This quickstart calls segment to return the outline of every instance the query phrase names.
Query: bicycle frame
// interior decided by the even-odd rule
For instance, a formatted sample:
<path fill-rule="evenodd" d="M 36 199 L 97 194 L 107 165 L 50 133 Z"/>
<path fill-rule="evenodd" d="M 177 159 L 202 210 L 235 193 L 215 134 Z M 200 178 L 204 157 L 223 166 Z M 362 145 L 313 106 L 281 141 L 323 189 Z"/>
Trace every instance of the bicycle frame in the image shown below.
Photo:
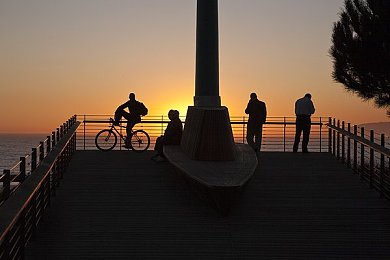
<path fill-rule="evenodd" d="M 110 129 L 111 130 L 115 130 L 116 134 L 124 141 L 122 142 L 126 142 L 126 140 L 125 136 L 120 133 L 113 123 L 112 122 Z M 127 127 L 121 126 L 118 127 L 122 128 L 126 128 Z"/>
<path fill-rule="evenodd" d="M 95 139 L 95 143 L 98 149 L 103 151 L 107 151 L 111 150 L 116 146 L 117 142 L 118 136 L 124 141 L 126 149 L 131 149 L 136 152 L 142 152 L 148 149 L 150 142 L 150 137 L 145 131 L 141 130 L 131 131 L 128 136 L 124 136 L 116 127 L 114 120 L 111 119 L 110 122 L 111 123 L 108 128 L 102 130 L 96 135 Z M 118 125 L 119 129 L 125 128 L 124 126 Z M 112 136 L 116 139 L 112 140 L 109 136 Z"/>

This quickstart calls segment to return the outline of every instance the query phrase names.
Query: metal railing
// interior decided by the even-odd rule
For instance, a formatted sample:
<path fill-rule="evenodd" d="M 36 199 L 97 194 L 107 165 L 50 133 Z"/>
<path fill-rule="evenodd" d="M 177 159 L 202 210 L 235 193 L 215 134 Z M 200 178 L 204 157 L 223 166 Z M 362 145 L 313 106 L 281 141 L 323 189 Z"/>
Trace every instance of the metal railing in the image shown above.
<path fill-rule="evenodd" d="M 54 132 L 52 136 L 41 142 L 38 148 L 34 148 L 31 157 L 31 171 L 26 171 L 26 158 L 21 159 L 17 166 L 20 170 L 18 174 L 12 175 L 10 170 L 4 170 L 4 174 L 0 179 L 3 183 L 3 187 L 1 195 L 3 200 L 0 209 L 0 259 L 23 259 L 25 246 L 35 231 L 37 226 L 41 219 L 45 210 L 49 205 L 52 197 L 70 161 L 72 156 L 76 150 L 76 131 L 79 124 L 74 116 Z M 13 182 L 17 183 L 16 187 L 12 187 Z"/>
<path fill-rule="evenodd" d="M 272 151 L 291 152 L 293 147 L 295 132 L 295 117 L 268 117 L 267 121 L 263 127 L 263 132 L 262 151 Z M 108 127 L 112 115 L 77 115 L 77 120 L 81 122 L 80 128 L 77 133 L 77 150 L 97 150 L 94 142 L 97 132 Z M 327 152 L 328 143 L 326 123 L 329 117 L 312 117 L 312 124 L 309 147 L 311 152 Z M 142 122 L 136 125 L 133 129 L 143 129 L 151 136 L 151 145 L 148 149 L 153 149 L 157 137 L 164 134 L 164 131 L 169 121 L 166 116 L 147 116 L 142 118 Z M 230 118 L 235 142 L 238 143 L 246 143 L 246 132 L 247 116 L 234 116 Z M 119 145 L 116 146 L 117 151 L 122 149 L 122 140 L 119 138 Z M 186 117 L 181 117 L 184 125 Z M 124 131 L 120 129 L 119 131 Z M 125 134 L 124 132 L 120 134 Z"/>
<path fill-rule="evenodd" d="M 9 169 L 3 170 L 3 174 L 0 178 L 0 193 L 0 203 L 9 197 L 12 191 L 13 191 L 29 176 L 34 172 L 37 167 L 41 164 L 45 157 L 49 154 L 52 149 L 59 141 L 69 130 L 73 126 L 76 121 L 76 116 L 74 116 L 68 120 L 56 129 L 56 131 L 53 131 L 51 135 L 48 135 L 46 139 L 40 142 L 38 146 L 32 148 L 31 153 L 25 156 L 21 157 L 18 163 L 17 163 Z"/>
<path fill-rule="evenodd" d="M 77 150 L 87 150 L 96 149 L 94 139 L 97 132 L 108 126 L 110 115 L 78 115 L 73 117 L 55 131 L 36 147 L 32 149 L 32 153 L 25 157 L 21 157 L 19 162 L 10 169 L 4 170 L 4 174 L 0 178 L 1 189 L 0 226 L 0 259 L 22 259 L 24 254 L 24 247 L 34 233 L 44 211 L 49 205 L 56 188 L 66 169 L 73 154 Z M 383 134 L 379 135 L 372 131 L 367 135 L 364 128 L 359 128 L 331 118 L 313 117 L 311 135 L 309 146 L 310 152 L 329 152 L 349 167 L 373 188 L 377 190 L 384 196 L 390 199 L 390 141 Z M 280 151 L 285 152 L 292 151 L 295 132 L 295 117 L 268 117 L 263 129 L 262 151 Z M 142 122 L 135 127 L 144 129 L 150 134 L 153 144 L 158 136 L 163 134 L 168 122 L 167 118 L 163 116 L 157 117 L 148 116 L 143 118 Z M 231 117 L 231 122 L 235 143 L 245 143 L 247 117 Z M 24 187 L 23 182 L 29 184 Z M 117 149 L 122 149 L 120 144 Z"/>
<path fill-rule="evenodd" d="M 350 168 L 352 168 L 355 173 L 359 175 L 362 181 L 366 181 L 371 189 L 373 188 L 380 192 L 380 194 L 390 199 L 390 139 L 383 134 L 377 134 L 371 129 L 367 135 L 365 127 L 360 127 L 335 119 L 329 118 L 327 126 L 329 127 L 328 134 L 329 141 L 328 152 L 334 155 L 339 160 Z"/>

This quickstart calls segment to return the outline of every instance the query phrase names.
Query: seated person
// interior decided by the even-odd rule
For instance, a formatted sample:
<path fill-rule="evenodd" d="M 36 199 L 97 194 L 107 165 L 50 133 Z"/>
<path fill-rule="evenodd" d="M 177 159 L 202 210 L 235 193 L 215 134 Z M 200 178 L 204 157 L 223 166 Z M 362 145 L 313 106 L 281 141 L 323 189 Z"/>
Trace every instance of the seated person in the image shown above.
<path fill-rule="evenodd" d="M 166 145 L 179 145 L 181 141 L 183 130 L 182 122 L 179 117 L 179 111 L 175 110 L 170 110 L 168 114 L 168 116 L 171 121 L 169 122 L 167 127 L 163 135 L 157 138 L 154 150 L 158 153 L 152 157 L 152 160 L 156 160 L 159 156 L 163 159 L 164 158 L 163 151 L 163 146 Z"/>

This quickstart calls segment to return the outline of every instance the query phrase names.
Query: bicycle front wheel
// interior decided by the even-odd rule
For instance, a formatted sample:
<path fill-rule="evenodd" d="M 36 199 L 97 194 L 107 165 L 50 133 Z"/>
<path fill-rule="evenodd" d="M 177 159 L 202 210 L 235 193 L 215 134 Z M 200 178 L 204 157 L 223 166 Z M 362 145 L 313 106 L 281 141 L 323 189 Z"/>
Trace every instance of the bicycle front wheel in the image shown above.
<path fill-rule="evenodd" d="M 141 130 L 137 130 L 133 132 L 131 136 L 130 143 L 132 150 L 136 152 L 141 152 L 145 151 L 149 148 L 150 144 L 150 138 L 148 134 L 145 131 Z"/>
<path fill-rule="evenodd" d="M 110 129 L 106 129 L 101 131 L 96 135 L 95 139 L 95 143 L 97 148 L 102 151 L 108 151 L 112 150 L 115 146 L 117 142 L 117 137 L 115 133 L 111 130 Z"/>

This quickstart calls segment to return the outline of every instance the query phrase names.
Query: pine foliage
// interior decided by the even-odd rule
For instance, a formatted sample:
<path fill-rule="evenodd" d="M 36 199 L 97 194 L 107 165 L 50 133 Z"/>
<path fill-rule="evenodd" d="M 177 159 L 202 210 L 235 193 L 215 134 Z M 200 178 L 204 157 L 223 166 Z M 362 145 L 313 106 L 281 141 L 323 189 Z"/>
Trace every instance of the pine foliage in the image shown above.
<path fill-rule="evenodd" d="M 390 0 L 346 0 L 344 9 L 340 14 L 340 20 L 334 24 L 332 37 L 333 45 L 329 52 L 332 57 L 334 65 L 332 76 L 338 82 L 342 83 L 346 89 L 356 94 L 364 100 L 374 100 L 378 107 L 387 108 L 388 115 L 390 115 Z"/>

